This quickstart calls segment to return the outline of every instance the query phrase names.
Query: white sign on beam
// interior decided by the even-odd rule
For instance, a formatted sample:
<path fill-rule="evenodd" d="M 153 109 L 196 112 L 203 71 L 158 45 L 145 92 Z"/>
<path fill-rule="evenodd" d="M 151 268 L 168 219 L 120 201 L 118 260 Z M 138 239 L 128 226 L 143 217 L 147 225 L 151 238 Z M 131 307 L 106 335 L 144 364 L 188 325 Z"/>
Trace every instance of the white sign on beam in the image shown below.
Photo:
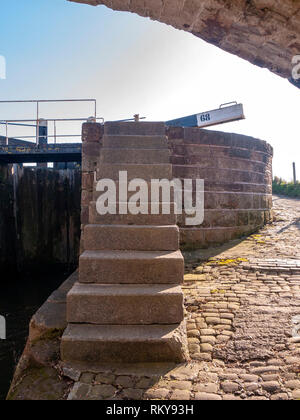
<path fill-rule="evenodd" d="M 242 104 L 236 104 L 228 106 L 221 105 L 219 109 L 214 110 L 197 114 L 197 123 L 198 127 L 206 127 L 220 124 L 240 120 L 245 119 L 244 111 Z"/>

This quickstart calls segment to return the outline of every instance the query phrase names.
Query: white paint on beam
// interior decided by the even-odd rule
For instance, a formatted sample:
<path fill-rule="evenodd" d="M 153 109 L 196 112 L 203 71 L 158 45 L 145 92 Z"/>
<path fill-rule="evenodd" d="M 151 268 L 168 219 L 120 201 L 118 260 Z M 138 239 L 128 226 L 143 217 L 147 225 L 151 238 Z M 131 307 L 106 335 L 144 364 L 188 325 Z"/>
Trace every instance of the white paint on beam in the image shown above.
<path fill-rule="evenodd" d="M 235 104 L 230 106 L 222 107 L 222 106 L 218 109 L 210 111 L 197 114 L 197 123 L 198 127 L 206 127 L 225 123 L 240 120 L 245 119 L 244 111 L 242 104 Z"/>

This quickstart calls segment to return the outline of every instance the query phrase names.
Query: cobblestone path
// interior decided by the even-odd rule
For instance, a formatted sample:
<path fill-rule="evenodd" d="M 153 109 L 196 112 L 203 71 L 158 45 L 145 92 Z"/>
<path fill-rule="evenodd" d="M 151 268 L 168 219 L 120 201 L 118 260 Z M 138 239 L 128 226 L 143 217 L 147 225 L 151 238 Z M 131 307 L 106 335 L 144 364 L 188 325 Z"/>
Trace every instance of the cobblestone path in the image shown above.
<path fill-rule="evenodd" d="M 186 253 L 186 274 L 183 288 L 186 296 L 186 315 L 191 362 L 182 366 L 164 365 L 107 366 L 86 368 L 79 366 L 64 370 L 75 382 L 68 399 L 155 399 L 186 400 L 260 400 L 285 400 L 300 399 L 300 200 L 285 199 L 274 197 L 275 222 L 244 241 L 234 241 L 223 247 Z"/>

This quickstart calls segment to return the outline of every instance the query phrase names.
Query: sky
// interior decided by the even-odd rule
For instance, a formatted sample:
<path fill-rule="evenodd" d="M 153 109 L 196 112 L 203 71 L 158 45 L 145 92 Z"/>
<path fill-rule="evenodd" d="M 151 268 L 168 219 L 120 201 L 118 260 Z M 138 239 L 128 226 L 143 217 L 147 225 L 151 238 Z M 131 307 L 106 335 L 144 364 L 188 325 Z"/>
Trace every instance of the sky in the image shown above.
<path fill-rule="evenodd" d="M 177 30 L 169 26 L 125 12 L 115 12 L 103 6 L 94 7 L 60 0 L 19 0 L 2 2 L 0 20 L 0 55 L 6 59 L 6 80 L 0 80 L 0 100 L 97 98 L 98 116 L 108 120 L 131 118 L 136 112 L 150 120 L 163 121 L 218 108 L 220 104 L 235 101 L 244 105 L 246 120 L 213 127 L 212 129 L 243 134 L 266 140 L 274 147 L 274 174 L 288 180 L 292 179 L 292 162 L 296 162 L 300 179 L 300 134 L 299 125 L 300 91 L 286 80 L 219 49 L 186 32 Z M 41 105 L 41 118 L 87 118 L 93 114 L 92 104 L 69 104 Z M 31 104 L 0 105 L 0 120 L 35 118 L 35 107 Z M 59 134 L 80 134 L 80 125 L 73 123 L 61 123 L 57 129 Z M 10 129 L 9 135 L 32 135 L 31 128 Z M 2 126 L 0 134 L 5 134 Z"/>

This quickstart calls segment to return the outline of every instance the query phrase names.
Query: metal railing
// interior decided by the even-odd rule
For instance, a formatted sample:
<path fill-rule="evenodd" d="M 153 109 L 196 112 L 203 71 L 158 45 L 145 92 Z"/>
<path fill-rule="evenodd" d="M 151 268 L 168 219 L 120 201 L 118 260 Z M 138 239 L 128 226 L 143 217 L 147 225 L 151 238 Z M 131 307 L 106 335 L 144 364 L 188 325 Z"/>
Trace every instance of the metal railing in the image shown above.
<path fill-rule="evenodd" d="M 25 103 L 32 103 L 36 104 L 36 118 L 32 119 L 15 119 L 0 121 L 0 125 L 5 125 L 5 131 L 6 145 L 8 145 L 10 139 L 19 140 L 23 140 L 36 139 L 36 145 L 40 145 L 40 139 L 45 137 L 54 139 L 56 145 L 58 137 L 59 138 L 81 137 L 81 134 L 57 134 L 57 122 L 69 122 L 100 121 L 104 123 L 103 117 L 97 118 L 97 104 L 96 99 L 60 99 L 58 100 L 26 100 L 4 101 L 0 101 L 0 104 Z M 90 102 L 94 103 L 94 116 L 87 118 L 66 118 L 44 119 L 40 118 L 40 103 L 61 103 L 63 102 Z M 31 127 L 36 129 L 35 135 L 18 136 L 9 136 L 8 131 L 10 126 L 19 127 L 19 126 L 26 127 Z M 40 134 L 40 127 L 49 127 L 48 123 L 53 123 L 53 135 L 49 134 L 47 128 L 47 134 Z M 34 124 L 28 124 L 30 123 L 36 123 Z"/>

